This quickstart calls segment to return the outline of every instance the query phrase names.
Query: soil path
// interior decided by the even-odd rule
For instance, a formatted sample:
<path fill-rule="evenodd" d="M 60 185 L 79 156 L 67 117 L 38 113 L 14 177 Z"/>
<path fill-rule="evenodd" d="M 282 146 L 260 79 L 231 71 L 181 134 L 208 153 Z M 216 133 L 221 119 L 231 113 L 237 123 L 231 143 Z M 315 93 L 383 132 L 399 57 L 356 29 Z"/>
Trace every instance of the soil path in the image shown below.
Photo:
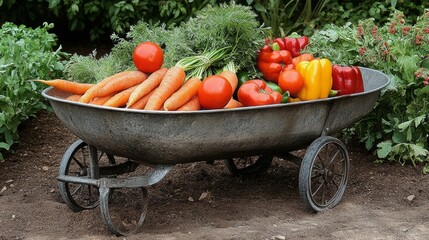
<path fill-rule="evenodd" d="M 258 239 L 429 239 L 429 175 L 422 175 L 420 169 L 394 164 L 374 164 L 375 158 L 359 147 L 348 146 L 351 157 L 351 172 L 345 196 L 338 206 L 333 209 L 317 214 L 312 213 L 305 208 L 298 191 L 298 177 L 299 167 L 280 159 L 276 159 L 268 172 L 257 177 L 245 178 L 235 177 L 231 175 L 221 161 L 210 165 L 203 162 L 175 166 L 161 182 L 149 188 L 149 206 L 147 216 L 140 232 L 120 239 Z M 35 118 L 25 122 L 20 129 L 20 145 L 0 165 L 0 239 L 118 239 L 108 231 L 103 222 L 98 208 L 92 210 L 75 213 L 64 204 L 59 194 L 56 177 L 60 161 L 65 151 L 76 139 L 60 122 L 55 115 L 42 112 Z M 199 198 L 203 192 L 208 192 L 210 197 L 200 201 Z"/>

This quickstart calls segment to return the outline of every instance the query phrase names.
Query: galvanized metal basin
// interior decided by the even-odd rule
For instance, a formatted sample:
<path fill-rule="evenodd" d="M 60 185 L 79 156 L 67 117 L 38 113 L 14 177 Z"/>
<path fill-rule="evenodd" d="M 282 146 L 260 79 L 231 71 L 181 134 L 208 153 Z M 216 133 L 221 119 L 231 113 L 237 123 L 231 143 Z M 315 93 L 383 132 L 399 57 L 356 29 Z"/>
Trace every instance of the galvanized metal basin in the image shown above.
<path fill-rule="evenodd" d="M 248 156 L 260 154 L 269 154 L 274 155 L 304 148 L 317 138 L 323 134 L 333 134 L 349 126 L 371 111 L 374 107 L 381 90 L 389 84 L 389 78 L 381 72 L 366 68 L 361 68 L 364 80 L 365 91 L 361 93 L 318 100 L 293 103 L 233 109 L 205 110 L 187 112 L 134 110 L 128 109 L 97 106 L 64 100 L 67 94 L 53 88 L 47 88 L 42 92 L 43 96 L 49 100 L 57 116 L 70 131 L 87 143 L 105 152 L 118 156 L 129 158 L 136 162 L 148 164 L 175 164 Z"/>

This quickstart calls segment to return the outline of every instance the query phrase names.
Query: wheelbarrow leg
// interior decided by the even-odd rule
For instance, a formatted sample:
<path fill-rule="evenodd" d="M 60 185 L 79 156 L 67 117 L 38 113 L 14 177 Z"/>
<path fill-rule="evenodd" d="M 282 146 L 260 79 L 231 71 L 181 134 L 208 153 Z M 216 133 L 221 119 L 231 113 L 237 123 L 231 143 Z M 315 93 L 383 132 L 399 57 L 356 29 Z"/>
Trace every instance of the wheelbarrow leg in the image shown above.
<path fill-rule="evenodd" d="M 139 230 L 145 220 L 149 199 L 146 187 L 158 183 L 171 169 L 173 165 L 155 165 L 152 171 L 142 176 L 138 176 L 126 178 L 99 178 L 100 208 L 103 220 L 109 230 L 118 236 L 125 236 L 134 233 Z M 127 213 L 124 209 L 131 209 L 131 211 Z M 135 190 L 138 190 L 138 196 L 137 198 Z M 132 190 L 132 196 L 128 195 Z M 112 198 L 113 189 L 115 193 Z M 128 201 L 131 197 L 133 201 Z"/>
<path fill-rule="evenodd" d="M 100 187 L 99 192 L 100 190 L 100 207 L 103 220 L 109 230 L 113 233 L 118 236 L 123 236 L 131 234 L 139 229 L 142 225 L 145 219 L 147 211 L 148 203 L 148 193 L 146 187 L 141 187 L 142 193 L 142 200 L 140 204 L 140 216 L 138 220 L 133 225 L 131 230 L 122 224 L 114 223 L 111 216 L 110 211 L 109 205 L 110 195 L 112 192 L 110 188 L 104 187 Z M 135 209 L 136 211 L 139 209 Z"/>
<path fill-rule="evenodd" d="M 98 155 L 97 148 L 96 148 L 91 145 L 89 145 L 90 158 L 89 173 L 89 177 L 93 179 L 99 179 L 100 175 L 99 174 L 99 170 Z"/>

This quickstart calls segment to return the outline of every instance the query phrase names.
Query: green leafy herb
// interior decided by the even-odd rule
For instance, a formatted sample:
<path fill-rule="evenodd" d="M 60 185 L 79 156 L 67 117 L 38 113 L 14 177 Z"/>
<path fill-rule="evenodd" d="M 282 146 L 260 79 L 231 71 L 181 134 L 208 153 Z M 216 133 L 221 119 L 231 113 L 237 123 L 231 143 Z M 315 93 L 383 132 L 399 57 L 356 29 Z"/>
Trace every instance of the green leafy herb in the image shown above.
<path fill-rule="evenodd" d="M 256 14 L 248 7 L 232 3 L 215 6 L 209 5 L 196 13 L 196 16 L 178 26 L 167 27 L 163 24 L 150 24 L 142 21 L 131 27 L 125 38 L 121 38 L 116 35 L 112 35 L 115 44 L 110 54 L 103 57 L 100 61 L 104 61 L 107 66 L 116 66 L 108 68 L 94 60 L 93 56 L 80 57 L 74 56 L 66 68 L 66 75 L 70 78 L 79 81 L 96 81 L 100 78 L 94 73 L 99 72 L 106 76 L 114 74 L 119 69 L 133 68 L 132 55 L 135 46 L 144 41 L 151 41 L 160 45 L 164 51 L 164 67 L 172 67 L 181 59 L 192 56 L 198 56 L 209 51 L 227 48 L 231 51 L 217 62 L 212 64 L 210 68 L 205 70 L 209 72 L 216 72 L 216 69 L 222 68 L 228 61 L 234 61 L 239 69 L 247 68 L 255 73 L 254 64 L 258 51 L 263 45 L 268 29 L 259 26 Z"/>
<path fill-rule="evenodd" d="M 0 29 L 0 136 L 0 160 L 3 159 L 2 152 L 9 151 L 12 144 L 16 142 L 18 138 L 18 134 L 17 130 L 19 125 L 30 116 L 34 116 L 39 110 L 47 108 L 47 106 L 41 97 L 40 92 L 45 86 L 27 81 L 31 79 L 48 79 L 57 78 L 61 76 L 64 66 L 62 60 L 65 55 L 60 48 L 55 51 L 53 49 L 56 43 L 56 39 L 55 35 L 48 33 L 49 29 L 53 28 L 53 24 L 45 24 L 41 27 L 34 29 L 28 28 L 22 25 L 18 26 L 12 23 L 4 23 Z"/>

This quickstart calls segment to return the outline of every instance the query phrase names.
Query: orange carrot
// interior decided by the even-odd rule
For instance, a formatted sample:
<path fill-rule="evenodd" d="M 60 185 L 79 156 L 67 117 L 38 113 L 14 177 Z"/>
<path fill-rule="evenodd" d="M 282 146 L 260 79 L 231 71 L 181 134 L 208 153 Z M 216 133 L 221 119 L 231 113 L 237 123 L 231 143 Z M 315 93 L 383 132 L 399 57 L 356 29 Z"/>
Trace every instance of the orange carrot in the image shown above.
<path fill-rule="evenodd" d="M 155 89 L 153 90 L 138 100 L 128 108 L 132 109 L 143 109 L 145 106 L 149 98 L 155 91 Z"/>
<path fill-rule="evenodd" d="M 104 79 L 86 91 L 84 95 L 81 97 L 80 102 L 88 103 L 93 99 L 97 97 L 102 97 L 114 93 L 116 93 L 138 84 L 145 80 L 148 76 L 146 74 L 139 71 L 125 71 L 113 75 Z"/>
<path fill-rule="evenodd" d="M 168 98 L 164 103 L 163 109 L 167 111 L 175 110 L 182 106 L 182 105 L 186 103 L 196 95 L 201 84 L 201 80 L 197 77 L 193 77 L 185 82 L 182 87 L 181 87 Z"/>
<path fill-rule="evenodd" d="M 116 94 L 103 104 L 103 106 L 118 107 L 120 107 L 125 106 L 131 94 L 137 87 L 137 85 L 132 87 L 131 87 Z"/>
<path fill-rule="evenodd" d="M 147 79 L 138 85 L 138 86 L 131 95 L 127 103 L 127 107 L 132 105 L 141 98 L 146 95 L 154 89 L 159 86 L 159 85 L 168 69 L 166 68 L 162 68 L 158 70 L 149 75 Z"/>
<path fill-rule="evenodd" d="M 97 97 L 90 101 L 89 104 L 98 105 L 102 105 L 107 101 L 115 95 L 113 94 L 112 94 L 105 96 L 101 97 Z"/>
<path fill-rule="evenodd" d="M 81 83 L 75 82 L 67 80 L 59 79 L 55 79 L 53 80 L 32 80 L 34 81 L 43 83 L 56 88 L 62 91 L 78 95 L 82 95 L 83 94 L 90 88 L 95 84 Z"/>
<path fill-rule="evenodd" d="M 79 100 L 82 95 L 74 94 L 69 96 L 65 99 L 71 101 L 75 101 L 75 102 L 79 101 Z"/>
<path fill-rule="evenodd" d="M 191 100 L 186 103 L 176 110 L 181 111 L 188 111 L 201 110 L 202 108 L 200 104 L 197 96 L 194 96 Z"/>
<path fill-rule="evenodd" d="M 234 72 L 226 70 L 223 70 L 222 72 L 217 75 L 219 75 L 223 77 L 229 81 L 231 85 L 232 89 L 232 93 L 234 93 L 235 89 L 237 88 L 238 82 L 238 78 L 236 74 Z"/>
<path fill-rule="evenodd" d="M 185 71 L 182 67 L 174 66 L 167 71 L 158 87 L 149 99 L 144 109 L 147 110 L 159 110 L 167 99 L 176 91 L 181 87 L 184 82 L 185 78 Z"/>
<path fill-rule="evenodd" d="M 231 108 L 235 108 L 242 107 L 243 105 L 242 103 L 238 101 L 233 98 L 230 99 L 230 100 L 224 108 L 227 109 Z"/>

